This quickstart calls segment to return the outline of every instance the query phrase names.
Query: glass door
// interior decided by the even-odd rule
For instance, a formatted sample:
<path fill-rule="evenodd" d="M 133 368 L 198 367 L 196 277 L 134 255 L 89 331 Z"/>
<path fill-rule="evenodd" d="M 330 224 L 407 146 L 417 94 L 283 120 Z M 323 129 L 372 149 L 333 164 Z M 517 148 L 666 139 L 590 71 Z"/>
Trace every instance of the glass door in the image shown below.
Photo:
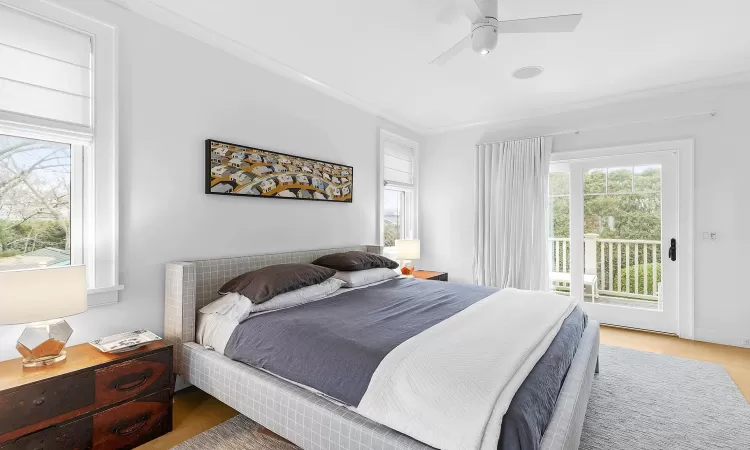
<path fill-rule="evenodd" d="M 552 286 L 553 290 L 583 299 L 583 306 L 587 313 L 602 323 L 672 333 L 677 333 L 677 273 L 670 249 L 677 234 L 678 215 L 677 202 L 677 159 L 673 152 L 657 152 L 577 160 L 551 166 L 550 177 Z M 564 246 L 567 239 L 562 236 L 565 222 L 569 223 L 568 249 Z M 567 196 L 563 188 L 565 176 L 569 179 Z M 569 206 L 566 214 L 565 199 Z"/>

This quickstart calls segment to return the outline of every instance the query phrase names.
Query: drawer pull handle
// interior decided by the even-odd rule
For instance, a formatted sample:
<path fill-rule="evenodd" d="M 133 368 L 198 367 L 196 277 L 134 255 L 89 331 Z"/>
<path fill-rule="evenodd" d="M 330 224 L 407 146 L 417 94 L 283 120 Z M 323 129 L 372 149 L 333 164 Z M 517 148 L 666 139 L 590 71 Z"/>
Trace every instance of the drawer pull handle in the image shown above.
<path fill-rule="evenodd" d="M 32 402 L 34 406 L 42 406 L 45 402 L 45 398 L 43 397 L 39 397 L 41 398 L 36 399 Z"/>
<path fill-rule="evenodd" d="M 124 377 L 116 381 L 114 386 L 115 390 L 120 391 L 130 391 L 136 389 L 142 385 L 151 377 L 154 372 L 150 368 L 142 372 L 131 376 Z"/>
<path fill-rule="evenodd" d="M 124 424 L 117 424 L 113 430 L 114 433 L 120 436 L 126 436 L 134 433 L 144 427 L 150 418 L 150 414 L 145 414 L 132 423 Z"/>

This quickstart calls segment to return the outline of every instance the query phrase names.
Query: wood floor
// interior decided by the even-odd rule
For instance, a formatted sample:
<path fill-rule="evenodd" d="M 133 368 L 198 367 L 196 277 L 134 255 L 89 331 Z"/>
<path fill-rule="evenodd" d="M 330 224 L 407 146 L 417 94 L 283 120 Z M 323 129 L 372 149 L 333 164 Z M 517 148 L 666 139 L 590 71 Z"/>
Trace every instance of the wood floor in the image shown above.
<path fill-rule="evenodd" d="M 639 331 L 607 327 L 601 327 L 601 342 L 604 344 L 716 363 L 724 366 L 745 397 L 750 403 L 750 349 L 726 346 L 680 339 L 675 337 Z M 174 431 L 139 448 L 142 449 L 168 449 L 234 416 L 237 412 L 194 387 L 175 393 L 174 416 Z"/>

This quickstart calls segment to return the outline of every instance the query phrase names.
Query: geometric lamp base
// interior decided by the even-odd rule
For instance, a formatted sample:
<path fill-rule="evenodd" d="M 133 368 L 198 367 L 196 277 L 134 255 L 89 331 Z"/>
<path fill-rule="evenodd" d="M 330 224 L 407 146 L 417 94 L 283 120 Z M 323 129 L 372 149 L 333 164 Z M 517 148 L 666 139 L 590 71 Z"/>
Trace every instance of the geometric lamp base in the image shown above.
<path fill-rule="evenodd" d="M 62 361 L 66 359 L 66 353 L 64 348 L 73 331 L 69 324 L 63 318 L 49 321 L 34 323 L 27 325 L 17 342 L 16 348 L 23 357 L 23 367 L 36 367 L 50 365 Z"/>
<path fill-rule="evenodd" d="M 67 355 L 65 350 L 62 350 L 58 355 L 48 356 L 35 359 L 29 359 L 23 358 L 23 363 L 22 363 L 24 367 L 38 367 L 51 365 L 55 363 L 60 362 L 66 359 Z"/>

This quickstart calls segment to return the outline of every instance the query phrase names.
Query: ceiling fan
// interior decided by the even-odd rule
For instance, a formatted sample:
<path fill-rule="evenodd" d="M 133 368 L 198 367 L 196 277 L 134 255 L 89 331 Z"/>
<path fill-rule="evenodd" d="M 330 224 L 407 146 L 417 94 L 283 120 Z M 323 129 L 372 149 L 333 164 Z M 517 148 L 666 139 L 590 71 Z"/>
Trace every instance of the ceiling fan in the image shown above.
<path fill-rule="evenodd" d="M 504 21 L 498 21 L 497 17 L 498 9 L 498 0 L 455 0 L 457 6 L 463 14 L 467 16 L 471 22 L 471 33 L 452 47 L 433 60 L 429 64 L 443 65 L 463 50 L 469 48 L 481 55 L 487 55 L 497 46 L 498 34 L 517 33 L 546 33 L 573 32 L 582 18 L 582 14 L 575 14 Z M 445 12 L 441 12 L 439 19 L 445 16 Z"/>

